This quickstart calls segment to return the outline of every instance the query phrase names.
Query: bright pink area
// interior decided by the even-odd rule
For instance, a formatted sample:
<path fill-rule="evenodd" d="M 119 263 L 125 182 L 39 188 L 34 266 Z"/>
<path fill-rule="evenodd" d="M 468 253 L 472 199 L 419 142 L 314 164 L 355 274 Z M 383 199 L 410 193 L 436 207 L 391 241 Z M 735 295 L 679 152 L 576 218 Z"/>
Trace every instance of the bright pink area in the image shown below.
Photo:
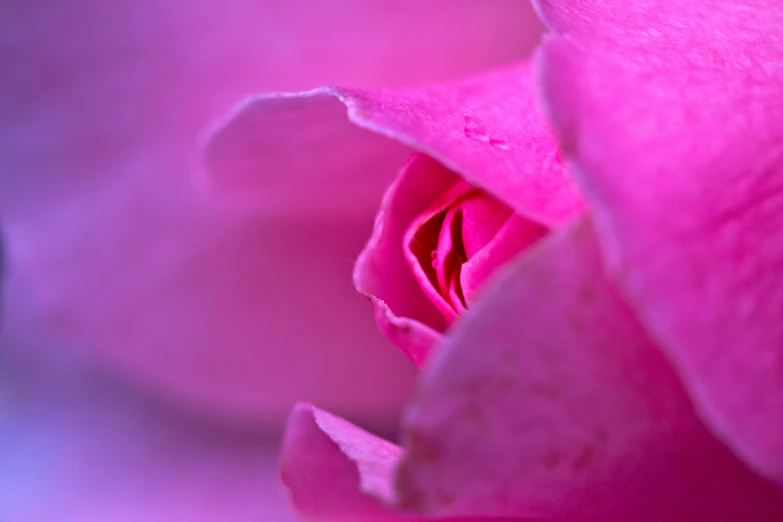
<path fill-rule="evenodd" d="M 783 234 L 779 225 L 783 206 L 783 55 L 780 29 L 783 25 L 783 4 L 776 1 L 690 1 L 648 0 L 637 2 L 583 0 L 567 4 L 541 0 L 539 8 L 556 33 L 545 44 L 540 56 L 544 90 L 551 113 L 595 217 L 608 268 L 633 307 L 677 369 L 698 410 L 712 430 L 759 472 L 783 482 Z"/>
<path fill-rule="evenodd" d="M 662 520 L 689 522 L 705 520 L 771 522 L 783 518 L 783 493 L 751 472 L 705 428 L 696 415 L 675 372 L 620 299 L 604 274 L 599 249 L 590 224 L 584 221 L 571 228 L 554 232 L 486 289 L 484 295 L 454 329 L 428 365 L 404 423 L 405 454 L 396 478 L 398 503 L 432 516 L 502 515 L 559 520 L 658 522 Z"/>
<path fill-rule="evenodd" d="M 354 271 L 354 282 L 358 291 L 372 301 L 378 328 L 417 364 L 422 364 L 435 343 L 439 341 L 446 324 L 438 309 L 422 290 L 413 271 L 405 260 L 404 235 L 410 224 L 423 210 L 452 186 L 459 181 L 458 177 L 432 159 L 422 154 L 415 154 L 400 172 L 397 178 L 388 188 L 377 215 L 372 236 L 357 260 Z"/>
<path fill-rule="evenodd" d="M 447 323 L 451 324 L 465 308 L 460 296 L 452 295 L 454 279 L 459 277 L 460 260 L 456 258 L 456 251 L 459 247 L 460 226 L 455 230 L 453 206 L 475 189 L 470 184 L 462 180 L 458 180 L 434 200 L 409 223 L 401 247 L 409 268 L 416 278 L 420 288 L 443 315 Z"/>
<path fill-rule="evenodd" d="M 282 456 L 282 475 L 295 507 L 306 519 L 339 522 L 435 522 L 435 520 L 397 511 L 385 506 L 382 502 L 392 500 L 392 474 L 401 454 L 400 447 L 377 437 L 340 418 L 307 404 L 299 404 L 294 409 L 288 421 Z M 529 519 L 469 517 L 454 519 L 436 519 L 442 522 L 535 522 Z"/>
<path fill-rule="evenodd" d="M 350 117 L 359 125 L 396 139 L 429 155 L 476 186 L 484 189 L 523 216 L 549 226 L 558 225 L 581 213 L 582 202 L 560 159 L 555 140 L 541 109 L 535 89 L 530 62 L 524 62 L 494 72 L 447 84 L 436 84 L 392 91 L 368 92 L 353 90 L 338 90 L 349 109 Z"/>
<path fill-rule="evenodd" d="M 391 475 L 402 451 L 399 447 L 366 432 L 342 419 L 307 404 L 300 404 L 295 407 L 289 418 L 283 446 L 281 463 L 283 480 L 290 492 L 293 506 L 304 515 L 318 519 L 335 519 L 341 517 L 384 517 L 389 512 L 376 497 L 387 498 L 391 496 Z"/>

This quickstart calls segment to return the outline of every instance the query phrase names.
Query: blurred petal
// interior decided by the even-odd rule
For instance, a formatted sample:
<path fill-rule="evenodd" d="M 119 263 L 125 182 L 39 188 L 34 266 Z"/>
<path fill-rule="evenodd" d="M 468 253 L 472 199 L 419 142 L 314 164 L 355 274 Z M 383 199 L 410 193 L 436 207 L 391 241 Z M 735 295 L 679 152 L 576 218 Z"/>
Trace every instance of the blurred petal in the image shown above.
<path fill-rule="evenodd" d="M 783 493 L 752 473 L 706 430 L 697 417 L 675 373 L 620 300 L 604 276 L 596 241 L 590 224 L 581 221 L 576 227 L 556 232 L 494 282 L 432 358 L 405 421 L 406 453 L 397 474 L 398 502 L 433 516 L 492 515 L 539 517 L 543 519 L 609 521 L 779 520 L 783 514 Z"/>
<path fill-rule="evenodd" d="M 250 209 L 256 214 L 280 214 L 315 219 L 325 216 L 367 216 L 376 211 L 380 195 L 410 154 L 409 147 L 357 127 L 347 119 L 345 106 L 336 98 L 333 90 L 324 88 L 305 93 L 266 95 L 246 100 L 206 137 L 205 170 L 199 182 L 213 194 L 217 194 L 232 206 Z"/>
<path fill-rule="evenodd" d="M 395 418 L 414 369 L 382 340 L 372 325 L 356 320 L 363 304 L 350 285 L 351 265 L 368 235 L 383 183 L 367 183 L 366 190 L 346 194 L 344 212 L 314 224 L 297 203 L 281 197 L 272 208 L 253 207 L 254 216 L 219 208 L 192 187 L 193 168 L 198 162 L 197 139 L 204 128 L 243 95 L 264 90 L 309 88 L 326 82 L 372 87 L 445 79 L 523 57 L 539 33 L 529 5 L 511 0 L 454 3 L 448 0 L 367 3 L 361 0 L 280 2 L 245 0 L 173 2 L 146 0 L 108 4 L 92 0 L 47 0 L 34 4 L 15 0 L 4 3 L 0 20 L 0 57 L 5 75 L 0 87 L 0 172 L 0 213 L 9 230 L 10 309 L 18 308 L 22 296 L 32 296 L 36 328 L 57 333 L 60 349 L 77 348 L 150 390 L 163 391 L 170 401 L 256 423 L 280 423 L 295 399 L 315 400 L 338 411 L 388 423 Z M 382 164 L 376 156 L 364 156 L 369 163 L 363 174 L 383 180 Z"/>
<path fill-rule="evenodd" d="M 341 419 L 307 404 L 300 404 L 295 407 L 289 419 L 283 448 L 282 465 L 283 479 L 291 494 L 294 506 L 309 519 L 345 522 L 425 522 L 434 520 L 394 511 L 382 505 L 381 501 L 391 501 L 391 476 L 402 451 L 400 447 L 372 435 Z M 534 522 L 530 519 L 469 517 L 456 519 L 436 519 L 442 522 Z"/>
<path fill-rule="evenodd" d="M 713 430 L 756 469 L 783 482 L 783 231 L 777 224 L 783 209 L 783 50 L 780 41 L 783 3 L 768 0 L 683 2 L 664 0 L 636 2 L 582 0 L 568 3 L 540 1 L 540 10 L 557 33 L 545 43 L 541 58 L 545 91 L 552 114 L 595 217 L 607 264 L 635 310 L 677 368 L 702 417 Z"/>
<path fill-rule="evenodd" d="M 388 498 L 391 494 L 391 475 L 402 451 L 399 447 L 376 437 L 339 418 L 306 404 L 300 404 L 295 407 L 289 419 L 283 446 L 282 461 L 282 471 L 283 479 L 291 494 L 292 501 L 297 510 L 310 517 L 324 519 L 344 517 L 384 517 L 391 514 L 373 495 L 382 498 Z"/>
<path fill-rule="evenodd" d="M 465 80 L 386 91 L 364 91 L 340 88 L 322 88 L 311 92 L 252 98 L 240 105 L 231 117 L 218 128 L 207 146 L 207 182 L 216 186 L 235 186 L 241 198 L 265 201 L 268 191 L 274 195 L 280 171 L 278 159 L 266 153 L 271 149 L 284 151 L 280 161 L 297 173 L 306 170 L 303 154 L 313 150 L 312 141 L 327 138 L 326 144 L 341 143 L 348 150 L 330 150 L 325 146 L 316 147 L 317 152 L 325 151 L 325 165 L 338 164 L 333 158 L 350 154 L 349 139 L 359 139 L 360 151 L 375 140 L 350 131 L 334 119 L 339 112 L 324 97 L 334 96 L 347 106 L 347 118 L 357 125 L 390 138 L 425 153 L 474 184 L 483 188 L 524 216 L 549 226 L 562 223 L 582 211 L 582 202 L 560 160 L 555 142 L 535 96 L 530 63 L 525 62 L 494 72 L 475 76 Z M 356 185 L 350 193 L 365 190 L 364 184 L 378 182 L 369 177 L 377 170 L 358 158 L 350 167 Z M 275 133 L 292 127 L 291 122 L 314 122 L 321 119 L 328 122 L 277 137 Z M 331 169 L 324 172 L 335 178 L 338 187 L 344 186 L 348 175 Z M 311 188 L 310 200 L 319 196 L 320 185 Z M 391 147 L 377 157 L 391 157 Z M 332 201 L 331 190 L 326 189 L 325 200 Z"/>
<path fill-rule="evenodd" d="M 28 354 L 21 358 L 19 350 L 29 351 L 26 346 L 11 346 L 6 336 L 0 359 L 0 519 L 15 522 L 220 522 L 295 521 L 294 514 L 286 502 L 279 481 L 275 441 L 263 435 L 216 428 L 160 408 L 97 376 L 85 368 L 53 364 L 52 357 L 34 360 Z"/>
<path fill-rule="evenodd" d="M 412 381 L 414 367 L 384 341 L 371 322 L 357 320 L 367 309 L 351 285 L 351 264 L 369 231 L 367 224 L 334 220 L 317 223 L 252 219 L 180 201 L 169 204 L 132 182 L 108 192 L 105 188 L 92 199 L 83 194 L 79 204 L 51 212 L 47 228 L 30 229 L 26 223 L 8 221 L 9 257 L 9 301 L 15 309 L 26 295 L 33 298 L 34 314 L 92 356 L 134 378 L 148 388 L 166 392 L 172 401 L 248 422 L 281 426 L 290 404 L 304 397 L 371 423 L 392 423 Z M 82 210 L 84 204 L 100 210 L 101 222 Z M 8 322 L 20 320 L 10 305 Z"/>

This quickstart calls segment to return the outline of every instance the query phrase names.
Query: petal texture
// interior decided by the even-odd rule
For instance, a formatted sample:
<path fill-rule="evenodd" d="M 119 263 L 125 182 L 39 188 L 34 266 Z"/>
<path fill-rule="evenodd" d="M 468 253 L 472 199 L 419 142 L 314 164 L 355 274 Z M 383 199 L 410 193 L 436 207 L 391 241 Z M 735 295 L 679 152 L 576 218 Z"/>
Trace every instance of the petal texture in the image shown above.
<path fill-rule="evenodd" d="M 604 275 L 598 246 L 589 223 L 580 222 L 575 227 L 554 233 L 494 281 L 429 362 L 404 424 L 406 452 L 396 478 L 399 503 L 434 516 L 497 515 L 576 521 L 654 521 L 735 520 L 772 521 L 783 517 L 783 493 L 751 472 L 702 425 L 672 367 L 646 335 Z"/>
<path fill-rule="evenodd" d="M 425 153 L 468 181 L 486 190 L 522 215 L 549 226 L 562 223 L 582 211 L 582 202 L 559 157 L 554 138 L 537 102 L 530 62 L 523 63 L 461 81 L 384 91 L 367 91 L 339 88 L 324 88 L 296 95 L 250 98 L 239 106 L 231 117 L 215 130 L 206 147 L 207 183 L 235 185 L 245 198 L 264 197 L 267 178 L 276 179 L 280 170 L 263 151 L 281 148 L 294 165 L 307 165 L 299 140 L 284 145 L 274 136 L 278 122 L 300 119 L 302 107 L 318 106 L 318 110 L 330 111 L 324 96 L 334 96 L 347 106 L 349 119 L 357 125 L 390 138 Z M 313 125 L 311 130 L 303 130 L 303 136 L 328 137 L 333 127 Z M 366 162 L 366 179 L 372 183 L 373 163 Z M 334 154 L 346 155 L 349 151 L 339 149 L 327 155 L 326 164 Z M 319 120 L 316 114 L 306 121 L 311 125 Z M 342 174 L 334 171 L 339 187 Z M 338 133 L 348 132 L 340 126 Z M 373 138 L 361 138 L 363 143 Z"/>
<path fill-rule="evenodd" d="M 629 301 L 678 370 L 699 411 L 712 430 L 758 470 L 783 482 L 783 234 L 776 224 L 783 209 L 783 49 L 779 28 L 783 25 L 783 5 L 774 1 L 695 1 L 686 3 L 664 0 L 633 2 L 583 0 L 576 2 L 540 1 L 539 9 L 556 34 L 547 40 L 540 55 L 545 95 L 554 120 L 595 218 L 608 266 Z"/>
<path fill-rule="evenodd" d="M 345 420 L 306 404 L 299 404 L 293 410 L 288 422 L 283 448 L 282 463 L 283 479 L 290 492 L 295 507 L 308 519 L 341 522 L 427 522 L 436 520 L 396 511 L 384 506 L 381 501 L 392 501 L 392 474 L 403 451 L 400 447 L 368 433 Z M 439 522 L 536 522 L 530 519 L 491 517 L 439 518 Z"/>

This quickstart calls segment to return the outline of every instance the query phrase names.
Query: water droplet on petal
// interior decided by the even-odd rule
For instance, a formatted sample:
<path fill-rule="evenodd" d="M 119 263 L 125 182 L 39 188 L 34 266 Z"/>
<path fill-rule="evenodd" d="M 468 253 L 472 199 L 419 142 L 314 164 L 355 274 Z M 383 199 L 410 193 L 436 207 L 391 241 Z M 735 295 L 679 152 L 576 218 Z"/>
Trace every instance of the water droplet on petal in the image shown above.
<path fill-rule="evenodd" d="M 464 130 L 466 137 L 483 143 L 487 143 L 501 150 L 509 150 L 509 145 L 508 140 L 504 137 L 496 135 L 492 135 L 487 131 L 485 123 L 477 117 L 474 110 L 471 109 L 464 112 L 465 125 Z"/>

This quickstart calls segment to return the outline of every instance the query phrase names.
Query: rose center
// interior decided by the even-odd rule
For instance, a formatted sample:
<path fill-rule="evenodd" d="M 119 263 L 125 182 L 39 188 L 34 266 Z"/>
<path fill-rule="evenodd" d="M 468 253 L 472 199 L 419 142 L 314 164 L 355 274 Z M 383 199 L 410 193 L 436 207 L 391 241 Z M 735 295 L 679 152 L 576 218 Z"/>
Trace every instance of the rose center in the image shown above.
<path fill-rule="evenodd" d="M 422 289 L 450 323 L 469 307 L 486 278 L 501 264 L 505 262 L 531 242 L 545 233 L 543 227 L 515 215 L 511 209 L 482 190 L 474 187 L 464 181 L 458 181 L 445 194 L 415 218 L 406 231 L 404 242 L 405 257 Z"/>

